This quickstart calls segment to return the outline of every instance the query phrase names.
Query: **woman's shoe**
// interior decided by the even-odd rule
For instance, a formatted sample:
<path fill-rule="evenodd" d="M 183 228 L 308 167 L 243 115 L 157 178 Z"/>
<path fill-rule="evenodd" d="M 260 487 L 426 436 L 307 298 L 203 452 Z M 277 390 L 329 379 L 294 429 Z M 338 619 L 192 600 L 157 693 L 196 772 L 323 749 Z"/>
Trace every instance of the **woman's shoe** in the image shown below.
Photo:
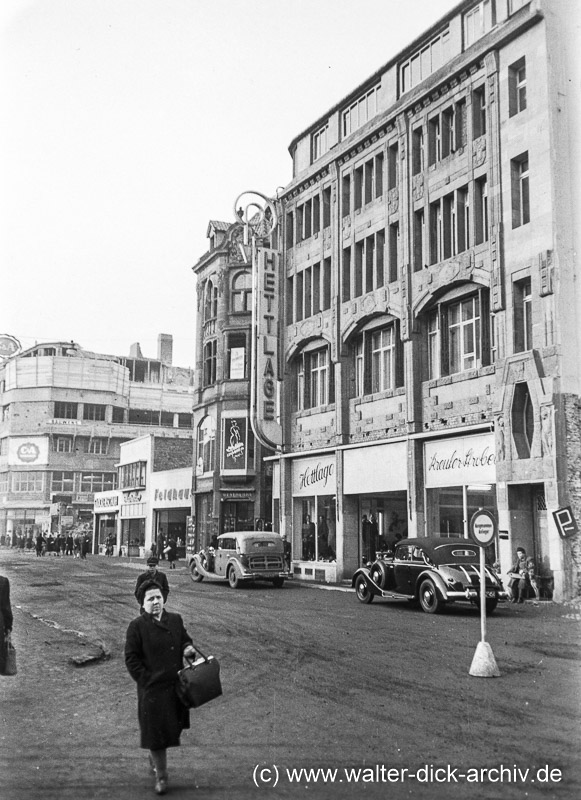
<path fill-rule="evenodd" d="M 161 795 L 165 794 L 167 791 L 167 776 L 162 777 L 158 777 L 155 784 L 155 790 L 156 794 Z"/>

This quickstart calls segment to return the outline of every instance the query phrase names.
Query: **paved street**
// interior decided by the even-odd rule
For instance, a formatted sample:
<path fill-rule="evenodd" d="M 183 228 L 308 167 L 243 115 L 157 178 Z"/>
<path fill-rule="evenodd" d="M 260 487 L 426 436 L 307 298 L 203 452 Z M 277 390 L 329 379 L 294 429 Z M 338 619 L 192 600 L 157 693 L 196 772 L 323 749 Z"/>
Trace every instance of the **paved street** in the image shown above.
<path fill-rule="evenodd" d="M 182 748 L 169 750 L 170 798 L 228 798 L 281 797 L 350 798 L 499 798 L 577 798 L 581 796 L 580 671 L 581 654 L 579 606 L 504 606 L 488 621 L 488 636 L 501 673 L 500 679 L 473 678 L 468 673 L 480 634 L 478 611 L 456 606 L 435 617 L 404 604 L 376 601 L 367 607 L 357 603 L 354 592 L 288 583 L 281 591 L 266 585 L 233 590 L 223 584 L 192 583 L 184 567 L 167 573 L 171 588 L 168 609 L 180 612 L 193 639 L 220 658 L 225 696 L 192 714 L 192 728 L 182 736 Z M 0 678 L 0 763 L 2 800 L 111 798 L 130 800 L 154 795 L 145 751 L 139 750 L 135 687 L 125 669 L 122 653 L 126 626 L 138 610 L 132 593 L 140 564 L 90 555 L 86 562 L 4 550 L 0 550 L 0 572 L 11 580 L 19 674 L 14 678 Z M 331 770 L 293 777 L 292 769 Z"/>

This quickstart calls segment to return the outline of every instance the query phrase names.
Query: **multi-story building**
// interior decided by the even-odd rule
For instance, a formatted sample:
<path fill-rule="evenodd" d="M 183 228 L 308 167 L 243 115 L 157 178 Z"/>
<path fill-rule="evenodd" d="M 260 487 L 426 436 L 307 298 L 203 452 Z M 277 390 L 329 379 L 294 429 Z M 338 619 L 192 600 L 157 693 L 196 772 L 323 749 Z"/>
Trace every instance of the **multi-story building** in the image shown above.
<path fill-rule="evenodd" d="M 292 542 L 295 575 L 303 579 L 339 580 L 399 535 L 468 534 L 471 515 L 482 506 L 498 518 L 499 535 L 494 555 L 506 573 L 517 545 L 524 545 L 558 599 L 578 593 L 581 555 L 574 527 L 559 532 L 552 513 L 571 505 L 576 519 L 581 517 L 579 294 L 574 249 L 572 169 L 576 128 L 571 113 L 575 100 L 567 60 L 574 4 L 550 0 L 469 0 L 462 2 L 292 141 L 293 179 L 281 196 L 284 267 L 283 339 L 286 371 L 283 396 L 284 450 L 275 465 L 275 512 Z"/>
<path fill-rule="evenodd" d="M 139 345 L 133 345 L 129 358 L 88 352 L 77 344 L 60 342 L 38 345 L 11 355 L 0 364 L 0 533 L 12 542 L 18 536 L 30 537 L 40 532 L 92 529 L 94 493 L 115 489 L 121 443 L 149 432 L 158 437 L 172 437 L 186 440 L 191 451 L 192 426 L 193 370 L 172 366 L 172 337 L 163 333 L 158 338 L 158 359 L 143 358 Z"/>
<path fill-rule="evenodd" d="M 211 220 L 207 233 L 211 249 L 192 266 L 197 282 L 197 324 L 194 417 L 195 452 L 194 485 L 195 549 L 205 546 L 219 533 L 271 525 L 272 495 L 272 464 L 262 462 L 267 451 L 254 438 L 249 417 L 252 277 L 249 250 L 243 243 L 242 225 Z"/>

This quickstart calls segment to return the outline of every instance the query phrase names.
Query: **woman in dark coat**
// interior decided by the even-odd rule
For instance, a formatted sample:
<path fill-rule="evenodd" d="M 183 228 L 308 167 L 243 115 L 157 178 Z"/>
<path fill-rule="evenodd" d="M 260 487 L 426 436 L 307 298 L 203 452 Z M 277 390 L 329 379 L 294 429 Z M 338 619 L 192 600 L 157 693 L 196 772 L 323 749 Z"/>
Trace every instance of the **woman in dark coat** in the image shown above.
<path fill-rule="evenodd" d="M 141 735 L 141 747 L 150 751 L 150 763 L 156 774 L 155 792 L 163 795 L 167 788 L 167 747 L 180 746 L 180 736 L 183 729 L 189 728 L 189 710 L 183 706 L 176 693 L 177 674 L 183 665 L 183 656 L 195 658 L 195 650 L 180 615 L 165 611 L 161 586 L 151 579 L 141 584 L 140 601 L 145 612 L 132 621 L 127 630 L 125 650 L 125 662 L 130 675 L 137 683 L 138 705 L 138 718 Z"/>
<path fill-rule="evenodd" d="M 10 600 L 10 586 L 9 581 L 6 577 L 0 576 L 0 674 L 4 673 L 5 668 L 7 648 L 11 638 L 11 633 L 13 625 L 13 615 Z"/>

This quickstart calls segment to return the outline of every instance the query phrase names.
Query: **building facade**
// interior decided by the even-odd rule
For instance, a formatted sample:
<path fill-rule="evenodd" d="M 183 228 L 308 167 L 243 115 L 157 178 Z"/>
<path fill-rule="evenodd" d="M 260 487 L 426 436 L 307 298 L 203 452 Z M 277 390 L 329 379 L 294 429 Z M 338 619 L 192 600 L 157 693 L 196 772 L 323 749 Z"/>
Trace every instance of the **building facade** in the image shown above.
<path fill-rule="evenodd" d="M 567 28 L 575 5 L 554 0 L 472 0 L 459 5 L 292 141 L 293 179 L 280 198 L 285 282 L 281 309 L 285 375 L 283 398 L 284 450 L 275 462 L 274 505 L 277 522 L 292 542 L 294 571 L 298 578 L 334 581 L 350 576 L 359 564 L 401 536 L 468 534 L 471 515 L 481 506 L 495 513 L 500 531 L 492 556 L 506 573 L 518 545 L 525 546 L 557 600 L 579 593 L 579 538 L 559 531 L 552 513 L 570 506 L 576 519 L 581 519 L 579 411 L 581 370 L 573 215 L 575 187 L 569 172 L 576 152 Z"/>
<path fill-rule="evenodd" d="M 38 345 L 12 355 L 0 364 L 0 533 L 11 543 L 19 537 L 31 538 L 40 533 L 92 530 L 95 493 L 115 491 L 121 444 L 147 431 L 163 437 L 184 440 L 189 451 L 191 466 L 193 371 L 172 366 L 172 338 L 167 335 L 159 335 L 157 360 L 144 358 L 138 345 L 133 345 L 130 357 L 120 357 L 84 351 L 78 344 L 60 342 Z"/>
<path fill-rule="evenodd" d="M 229 531 L 271 527 L 273 465 L 262 460 L 269 454 L 256 440 L 252 432 L 249 413 L 250 383 L 252 273 L 249 248 L 244 246 L 242 224 L 210 221 L 207 233 L 211 249 L 192 267 L 197 281 L 197 323 L 194 416 L 194 435 L 195 439 L 193 516 L 195 520 L 195 535 L 192 545 L 196 550 L 209 545 L 214 536 Z"/>
<path fill-rule="evenodd" d="M 146 552 L 157 551 L 156 545 L 160 536 L 166 541 L 171 538 L 175 539 L 180 559 L 184 556 L 192 503 L 192 438 L 175 438 L 161 435 L 147 434 L 121 444 L 119 460 L 117 466 L 117 490 L 96 494 L 94 498 L 94 551 L 104 555 L 109 538 L 114 542 L 112 554 L 143 558 Z"/>

